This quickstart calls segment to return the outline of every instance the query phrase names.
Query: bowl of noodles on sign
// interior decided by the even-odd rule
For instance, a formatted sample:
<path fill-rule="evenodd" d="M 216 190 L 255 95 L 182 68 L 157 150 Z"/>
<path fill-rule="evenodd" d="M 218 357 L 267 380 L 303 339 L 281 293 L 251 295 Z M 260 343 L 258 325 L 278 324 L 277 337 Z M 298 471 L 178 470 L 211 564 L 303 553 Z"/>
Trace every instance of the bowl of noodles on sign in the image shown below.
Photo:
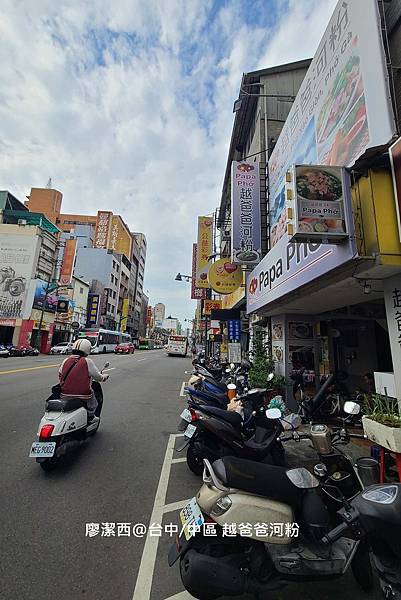
<path fill-rule="evenodd" d="M 298 169 L 296 183 L 301 215 L 299 221 L 299 230 L 303 233 L 344 233 L 345 229 L 345 224 L 342 217 L 342 210 L 340 202 L 342 199 L 343 193 L 342 182 L 340 177 L 333 173 L 320 167 L 306 167 Z M 317 213 L 312 216 L 304 216 L 308 207 L 311 211 L 317 209 Z M 316 202 L 322 203 L 316 206 Z"/>
<path fill-rule="evenodd" d="M 342 183 L 340 179 L 333 174 L 320 168 L 306 168 L 297 174 L 297 195 L 306 200 L 325 201 L 334 201 L 339 200 L 342 196 Z"/>

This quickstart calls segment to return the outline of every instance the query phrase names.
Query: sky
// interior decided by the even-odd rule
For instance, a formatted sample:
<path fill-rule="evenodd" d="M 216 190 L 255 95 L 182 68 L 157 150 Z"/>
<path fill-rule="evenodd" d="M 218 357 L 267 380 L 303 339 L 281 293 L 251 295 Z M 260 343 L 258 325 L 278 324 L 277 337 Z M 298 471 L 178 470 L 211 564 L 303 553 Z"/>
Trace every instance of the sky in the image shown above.
<path fill-rule="evenodd" d="M 193 318 L 196 302 L 190 300 L 190 284 L 173 280 L 177 273 L 190 274 L 192 243 L 196 241 L 197 216 L 214 212 L 219 205 L 234 117 L 232 110 L 243 73 L 313 56 L 336 4 L 335 0 L 87 0 L 2 0 L 0 11 L 0 185 L 23 201 L 32 187 L 45 187 L 50 176 L 54 187 L 63 193 L 63 213 L 96 214 L 97 210 L 110 210 L 122 216 L 132 231 L 142 231 L 147 236 L 148 250 L 144 289 L 149 291 L 151 305 L 163 301 L 168 314 L 183 320 Z"/>

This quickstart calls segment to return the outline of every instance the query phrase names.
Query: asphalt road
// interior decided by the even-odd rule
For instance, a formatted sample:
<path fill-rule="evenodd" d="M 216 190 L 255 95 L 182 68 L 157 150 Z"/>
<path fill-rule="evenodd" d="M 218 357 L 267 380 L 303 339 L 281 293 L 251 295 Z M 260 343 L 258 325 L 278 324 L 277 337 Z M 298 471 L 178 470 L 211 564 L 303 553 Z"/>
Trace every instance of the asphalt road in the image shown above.
<path fill-rule="evenodd" d="M 148 526 L 152 516 L 164 526 L 177 523 L 179 508 L 200 488 L 200 480 L 188 471 L 184 457 L 175 451 L 178 415 L 186 403 L 180 392 L 190 366 L 189 360 L 165 356 L 164 351 L 143 351 L 131 356 L 99 356 L 94 359 L 100 369 L 106 360 L 110 361 L 110 379 L 104 386 L 105 399 L 100 432 L 64 465 L 54 472 L 46 474 L 28 455 L 31 443 L 36 439 L 37 428 L 50 387 L 56 382 L 60 357 L 16 358 L 0 359 L 0 450 L 2 459 L 0 493 L 2 525 L 0 529 L 0 600 L 81 600 L 185 600 L 191 597 L 183 591 L 177 566 L 172 569 L 167 566 L 167 552 L 173 539 L 164 534 L 159 538 L 122 537 L 86 536 L 86 523 L 98 523 L 103 530 L 102 523 L 142 523 Z M 271 600 L 291 600 L 295 593 L 304 600 L 371 600 L 380 598 L 377 591 L 364 594 L 348 573 L 340 580 L 327 583 L 296 584 L 271 594 Z"/>
<path fill-rule="evenodd" d="M 90 522 L 148 522 L 169 434 L 177 428 L 177 400 L 189 361 L 181 358 L 168 358 L 163 351 L 143 351 L 131 356 L 106 356 L 111 364 L 110 379 L 104 386 L 104 403 L 101 426 L 98 433 L 65 466 L 49 474 L 44 473 L 35 460 L 28 458 L 31 443 L 36 439 L 37 426 L 43 413 L 44 400 L 57 379 L 57 366 L 61 361 L 60 357 L 16 358 L 0 359 L 0 451 L 2 459 L 0 495 L 1 514 L 6 523 L 0 528 L 1 570 L 0 598 L 9 600 L 17 598 L 27 600 L 46 599 L 71 600 L 86 598 L 92 600 L 131 599 L 143 545 L 143 539 L 85 537 L 85 525 Z M 94 359 L 99 367 L 103 366 L 106 357 L 100 356 Z"/>

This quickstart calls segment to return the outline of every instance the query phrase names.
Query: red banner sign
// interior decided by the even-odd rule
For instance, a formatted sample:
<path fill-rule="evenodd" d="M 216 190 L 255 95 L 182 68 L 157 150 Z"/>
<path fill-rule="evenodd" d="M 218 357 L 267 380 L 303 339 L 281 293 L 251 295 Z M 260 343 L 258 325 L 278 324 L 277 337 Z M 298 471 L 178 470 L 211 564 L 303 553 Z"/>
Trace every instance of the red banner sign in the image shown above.
<path fill-rule="evenodd" d="M 77 242 L 75 239 L 70 239 L 65 242 L 63 260 L 60 275 L 60 284 L 67 285 L 71 283 L 74 266 L 76 252 Z"/>

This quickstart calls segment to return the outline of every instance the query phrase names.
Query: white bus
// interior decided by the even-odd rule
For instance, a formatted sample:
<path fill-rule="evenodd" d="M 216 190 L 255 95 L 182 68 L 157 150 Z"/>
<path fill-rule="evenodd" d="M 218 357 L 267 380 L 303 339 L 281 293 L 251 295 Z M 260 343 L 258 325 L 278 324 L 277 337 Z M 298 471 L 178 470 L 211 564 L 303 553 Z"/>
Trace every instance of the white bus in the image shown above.
<path fill-rule="evenodd" d="M 118 344 L 132 341 L 130 335 L 119 331 L 113 331 L 100 328 L 98 329 L 85 329 L 79 333 L 79 337 L 84 337 L 88 339 L 92 346 L 91 353 L 95 354 L 113 352 Z"/>
<path fill-rule="evenodd" d="M 169 337 L 166 351 L 168 356 L 186 356 L 188 348 L 188 339 L 186 336 L 172 335 Z"/>

